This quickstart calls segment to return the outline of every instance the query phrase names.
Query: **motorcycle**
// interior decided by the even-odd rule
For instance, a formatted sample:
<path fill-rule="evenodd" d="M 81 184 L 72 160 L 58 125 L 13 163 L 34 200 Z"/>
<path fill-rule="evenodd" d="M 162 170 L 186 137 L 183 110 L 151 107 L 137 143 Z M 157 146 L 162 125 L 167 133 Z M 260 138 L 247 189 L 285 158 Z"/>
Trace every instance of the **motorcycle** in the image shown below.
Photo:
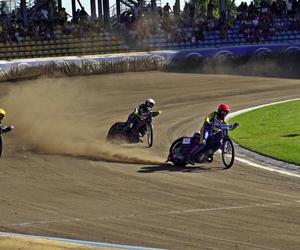
<path fill-rule="evenodd" d="M 2 155 L 3 143 L 3 138 L 2 134 L 5 133 L 6 133 L 14 129 L 14 126 L 10 126 L 0 125 L 0 159 Z"/>
<path fill-rule="evenodd" d="M 232 141 L 229 136 L 229 130 L 230 130 L 240 125 L 237 123 L 231 125 L 215 123 L 217 124 L 211 124 L 220 130 L 208 137 L 205 145 L 203 149 L 196 153 L 193 159 L 195 163 L 209 163 L 213 162 L 214 155 L 216 151 L 221 150 L 221 155 L 223 163 L 226 169 L 231 168 L 234 162 L 235 154 L 234 146 Z M 188 156 L 191 149 L 199 143 L 200 137 L 200 133 L 195 133 L 193 137 L 182 137 L 174 141 L 171 146 L 169 151 L 169 155 L 167 161 L 171 161 L 174 165 L 181 166 L 186 166 L 188 163 Z"/>
<path fill-rule="evenodd" d="M 137 125 L 134 129 L 129 131 L 126 129 L 127 123 L 125 122 L 117 122 L 109 129 L 106 140 L 111 142 L 115 142 L 116 143 L 124 141 L 128 143 L 139 143 L 140 141 L 140 135 L 145 135 L 146 133 L 148 147 L 152 147 L 153 143 L 153 129 L 152 118 L 158 116 L 161 112 L 162 111 L 158 111 L 156 112 L 149 112 L 149 114 L 143 119 Z"/>

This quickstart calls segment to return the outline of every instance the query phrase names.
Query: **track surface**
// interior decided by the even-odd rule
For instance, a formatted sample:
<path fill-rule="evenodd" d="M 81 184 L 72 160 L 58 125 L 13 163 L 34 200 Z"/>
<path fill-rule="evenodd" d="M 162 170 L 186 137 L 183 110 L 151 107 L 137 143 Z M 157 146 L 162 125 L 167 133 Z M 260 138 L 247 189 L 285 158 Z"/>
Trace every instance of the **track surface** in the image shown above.
<path fill-rule="evenodd" d="M 17 129 L 5 137 L 5 150 L 0 166 L 0 231 L 59 237 L 173 249 L 300 249 L 300 179 L 253 168 L 237 162 L 231 170 L 224 170 L 218 158 L 210 165 L 176 168 L 158 163 L 165 161 L 171 141 L 182 135 L 191 135 L 201 124 L 205 114 L 214 110 L 220 102 L 227 102 L 236 110 L 270 102 L 299 97 L 300 93 L 300 80 L 295 80 L 231 76 L 148 72 L 61 79 L 41 79 L 30 82 L 2 83 L 0 87 L 0 104 L 7 109 L 8 115 L 7 123 L 13 123 Z M 105 133 L 113 122 L 125 120 L 132 107 L 147 97 L 154 97 L 157 101 L 157 108 L 163 110 L 163 114 L 155 119 L 155 139 L 153 149 L 148 149 L 141 145 L 116 147 L 104 144 Z"/>

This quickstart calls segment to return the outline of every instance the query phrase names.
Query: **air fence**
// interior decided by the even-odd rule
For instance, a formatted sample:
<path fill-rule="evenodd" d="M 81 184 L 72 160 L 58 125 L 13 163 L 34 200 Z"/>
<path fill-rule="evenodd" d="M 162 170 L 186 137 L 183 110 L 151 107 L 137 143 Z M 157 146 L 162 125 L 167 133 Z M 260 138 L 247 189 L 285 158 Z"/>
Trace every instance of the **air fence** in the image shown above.
<path fill-rule="evenodd" d="M 285 60 L 296 62 L 300 61 L 300 44 L 275 44 L 266 46 L 258 45 L 232 47 L 197 49 L 191 49 L 179 51 L 161 51 L 104 55 L 85 56 L 77 57 L 61 57 L 47 58 L 0 61 L 0 80 L 4 81 L 33 78 L 44 76 L 47 77 L 58 77 L 115 73 L 148 71 L 157 70 L 175 70 L 179 71 L 196 67 L 200 70 L 206 68 L 208 64 L 212 67 L 235 65 L 243 65 L 252 60 L 262 60 L 266 58 L 271 59 L 286 65 Z M 299 68 L 297 64 L 296 69 L 297 73 Z"/>

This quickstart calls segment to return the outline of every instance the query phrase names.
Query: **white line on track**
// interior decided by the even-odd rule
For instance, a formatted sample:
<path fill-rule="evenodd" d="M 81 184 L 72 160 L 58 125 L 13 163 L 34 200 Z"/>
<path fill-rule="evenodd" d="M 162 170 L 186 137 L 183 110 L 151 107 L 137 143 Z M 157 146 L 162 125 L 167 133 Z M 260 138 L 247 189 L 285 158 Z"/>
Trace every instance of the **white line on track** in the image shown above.
<path fill-rule="evenodd" d="M 293 101 L 297 101 L 300 100 L 300 98 L 293 98 L 295 99 L 291 99 L 275 102 L 270 103 L 256 106 L 248 108 L 233 112 L 229 114 L 228 113 L 227 119 L 230 119 L 238 115 L 254 110 L 265 107 L 274 105 L 279 104 L 285 103 Z"/>
<path fill-rule="evenodd" d="M 281 202 L 283 203 L 277 202 L 269 203 L 255 204 L 236 206 L 226 206 L 222 207 L 208 208 L 192 209 L 180 211 L 172 211 L 168 212 L 168 214 L 172 214 L 191 213 L 215 211 L 229 210 L 242 209 L 249 208 L 264 207 L 268 207 L 281 206 L 294 205 L 292 204 L 297 203 L 300 201 L 292 201 L 288 202 Z"/>
<path fill-rule="evenodd" d="M 275 172 L 286 175 L 294 177 L 300 177 L 300 174 L 294 173 L 293 173 L 290 171 L 283 169 L 279 169 L 269 166 L 265 166 L 240 157 L 235 157 L 236 159 L 237 160 L 245 164 L 258 168 L 270 171 Z M 227 117 L 228 120 L 241 114 L 251 111 L 261 108 L 273 105 L 285 103 L 293 101 L 296 101 L 300 100 L 300 98 L 293 98 L 295 99 L 290 99 L 261 105 L 256 106 L 248 108 L 234 112 L 230 113 Z"/>
<path fill-rule="evenodd" d="M 262 207 L 275 207 L 293 205 L 297 205 L 297 203 L 300 203 L 300 200 L 294 200 L 292 201 L 281 202 L 261 203 L 256 203 L 247 205 L 233 206 L 212 207 L 210 208 L 199 208 L 184 210 L 179 210 L 167 211 L 159 213 L 151 213 L 135 214 L 131 214 L 120 216 L 99 217 L 89 218 L 88 219 L 82 218 L 74 218 L 58 220 L 49 220 L 30 222 L 15 223 L 4 225 L 3 226 L 7 227 L 14 226 L 21 227 L 26 226 L 30 226 L 36 224 L 45 224 L 60 223 L 76 221 L 102 220 L 130 218 L 141 216 L 150 215 L 158 215 L 181 214 L 190 213 L 207 212 L 214 211 L 231 210 L 242 209 Z"/>

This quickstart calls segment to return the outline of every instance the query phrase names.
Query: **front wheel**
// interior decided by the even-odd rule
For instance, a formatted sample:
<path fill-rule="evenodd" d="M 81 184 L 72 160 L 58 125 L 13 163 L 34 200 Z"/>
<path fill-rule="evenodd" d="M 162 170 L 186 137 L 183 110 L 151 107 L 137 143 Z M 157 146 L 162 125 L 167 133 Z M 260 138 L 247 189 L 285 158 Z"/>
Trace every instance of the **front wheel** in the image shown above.
<path fill-rule="evenodd" d="M 222 153 L 222 160 L 225 167 L 227 169 L 231 168 L 234 162 L 235 154 L 234 147 L 232 142 L 231 139 L 227 138 L 224 142 L 223 144 Z"/>
<path fill-rule="evenodd" d="M 152 148 L 153 142 L 153 130 L 152 123 L 148 123 L 147 122 L 146 127 L 147 141 L 149 149 L 151 146 Z"/>

